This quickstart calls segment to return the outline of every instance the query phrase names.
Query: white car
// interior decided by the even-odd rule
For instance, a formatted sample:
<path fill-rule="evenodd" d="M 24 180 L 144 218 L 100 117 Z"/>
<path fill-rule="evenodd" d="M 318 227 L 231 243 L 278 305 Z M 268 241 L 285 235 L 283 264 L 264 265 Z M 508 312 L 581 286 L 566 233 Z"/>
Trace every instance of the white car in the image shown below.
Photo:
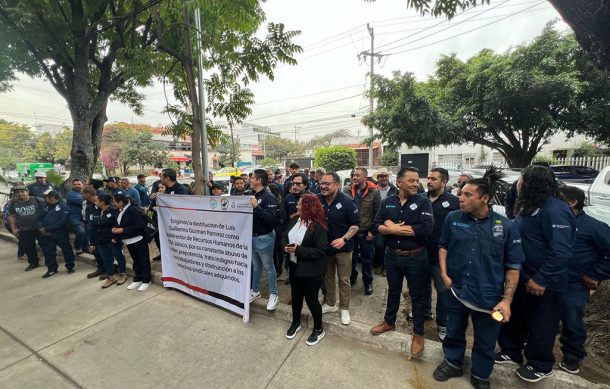
<path fill-rule="evenodd" d="M 610 207 L 610 166 L 607 166 L 600 172 L 594 181 L 589 188 L 587 193 L 589 202 L 593 205 L 601 205 Z"/>

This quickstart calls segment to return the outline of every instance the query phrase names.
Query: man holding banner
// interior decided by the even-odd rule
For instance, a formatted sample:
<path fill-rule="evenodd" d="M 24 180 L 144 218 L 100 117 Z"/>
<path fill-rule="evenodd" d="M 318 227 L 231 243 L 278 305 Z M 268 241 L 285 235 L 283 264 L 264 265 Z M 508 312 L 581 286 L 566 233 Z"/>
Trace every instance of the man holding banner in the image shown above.
<path fill-rule="evenodd" d="M 280 220 L 279 207 L 278 201 L 267 188 L 268 182 L 268 176 L 266 170 L 262 169 L 255 169 L 251 184 L 252 189 L 255 193 L 251 201 L 253 209 L 252 261 L 253 276 L 252 277 L 252 288 L 250 294 L 250 302 L 261 297 L 260 286 L 263 268 L 267 273 L 269 288 L 269 298 L 267 306 L 267 310 L 274 311 L 279 302 L 277 288 L 277 275 L 273 260 L 273 254 L 276 236 L 274 229 Z"/>

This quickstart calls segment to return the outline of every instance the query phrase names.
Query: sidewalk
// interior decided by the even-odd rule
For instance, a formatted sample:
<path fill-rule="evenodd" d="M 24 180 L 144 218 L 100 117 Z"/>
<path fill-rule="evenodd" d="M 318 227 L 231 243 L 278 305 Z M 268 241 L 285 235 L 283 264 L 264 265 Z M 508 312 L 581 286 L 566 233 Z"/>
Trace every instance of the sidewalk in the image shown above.
<path fill-rule="evenodd" d="M 373 336 L 369 333 L 370 327 L 383 317 L 387 290 L 385 278 L 379 276 L 375 278 L 374 284 L 375 292 L 372 296 L 364 296 L 361 280 L 353 287 L 350 311 L 352 315 L 352 323 L 348 326 L 341 325 L 338 314 L 330 314 L 324 315 L 324 327 L 328 333 L 336 335 L 346 340 L 357 341 L 353 344 L 362 344 L 392 353 L 397 356 L 404 355 L 410 348 L 410 328 L 405 318 L 409 310 L 407 302 L 402 302 L 396 331 L 377 336 Z M 275 312 L 266 312 L 266 301 L 262 299 L 256 300 L 251 307 L 253 313 L 252 320 L 254 322 L 262 318 L 276 318 L 282 321 L 275 321 L 284 331 L 291 319 L 291 307 L 287 304 L 290 293 L 289 287 L 279 280 L 281 302 Z M 580 377 L 570 375 L 556 370 L 554 376 L 536 385 L 537 388 L 551 388 L 555 389 L 566 388 L 574 389 L 581 388 L 609 388 L 609 386 L 592 384 Z M 492 381 L 495 387 L 527 387 L 515 375 L 513 370 L 504 366 L 496 366 L 492 377 Z M 436 364 L 440 362 L 442 358 L 441 344 L 433 340 L 426 340 L 426 349 L 421 361 L 417 361 L 413 363 L 432 363 L 432 369 L 426 377 L 431 377 L 431 372 Z M 437 333 L 434 322 L 426 322 L 427 339 L 434 339 Z M 188 306 L 199 304 L 207 307 L 209 306 L 186 296 L 181 296 L 188 301 Z M 79 261 L 89 264 L 93 256 L 86 254 L 78 257 Z M 154 272 L 154 282 L 158 285 L 162 285 L 160 272 Z M 79 265 L 77 274 L 82 274 L 89 271 L 89 267 L 85 270 L 85 266 Z M 0 240 L 0 253 L 7 251 L 8 246 Z M 306 309 L 304 314 L 311 329 L 313 323 Z M 222 309 L 215 308 L 219 314 L 226 314 Z M 349 363 L 357 370 L 361 365 Z M 431 387 L 441 387 L 435 381 Z M 7 239 L 6 235 L 0 233 L 0 237 Z M 11 259 L 16 263 L 13 252 Z M 465 359 L 469 360 L 469 350 Z M 24 261 L 18 264 L 23 267 Z M 365 362 L 364 365 L 374 366 Z M 215 315 L 213 309 L 210 314 Z"/>

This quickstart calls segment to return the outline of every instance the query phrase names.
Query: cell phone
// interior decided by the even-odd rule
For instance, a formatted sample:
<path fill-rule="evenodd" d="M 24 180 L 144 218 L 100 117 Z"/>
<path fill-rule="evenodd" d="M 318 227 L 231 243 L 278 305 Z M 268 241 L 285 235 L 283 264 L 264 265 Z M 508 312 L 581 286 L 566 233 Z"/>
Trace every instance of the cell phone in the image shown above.
<path fill-rule="evenodd" d="M 285 246 L 289 247 L 295 247 L 296 245 L 296 243 L 290 243 Z"/>

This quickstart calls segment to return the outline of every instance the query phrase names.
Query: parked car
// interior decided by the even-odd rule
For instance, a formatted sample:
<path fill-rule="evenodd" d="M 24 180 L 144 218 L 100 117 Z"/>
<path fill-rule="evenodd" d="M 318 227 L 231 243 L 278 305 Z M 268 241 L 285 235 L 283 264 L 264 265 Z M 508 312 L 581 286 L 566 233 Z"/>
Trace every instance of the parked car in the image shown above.
<path fill-rule="evenodd" d="M 589 202 L 593 205 L 602 205 L 610 207 L 610 166 L 603 169 L 597 176 L 589 188 L 588 193 L 588 198 Z"/>
<path fill-rule="evenodd" d="M 566 182 L 579 182 L 590 183 L 596 178 L 599 173 L 599 171 L 590 167 L 574 165 L 550 165 L 549 167 L 554 173 L 557 179 Z"/>

